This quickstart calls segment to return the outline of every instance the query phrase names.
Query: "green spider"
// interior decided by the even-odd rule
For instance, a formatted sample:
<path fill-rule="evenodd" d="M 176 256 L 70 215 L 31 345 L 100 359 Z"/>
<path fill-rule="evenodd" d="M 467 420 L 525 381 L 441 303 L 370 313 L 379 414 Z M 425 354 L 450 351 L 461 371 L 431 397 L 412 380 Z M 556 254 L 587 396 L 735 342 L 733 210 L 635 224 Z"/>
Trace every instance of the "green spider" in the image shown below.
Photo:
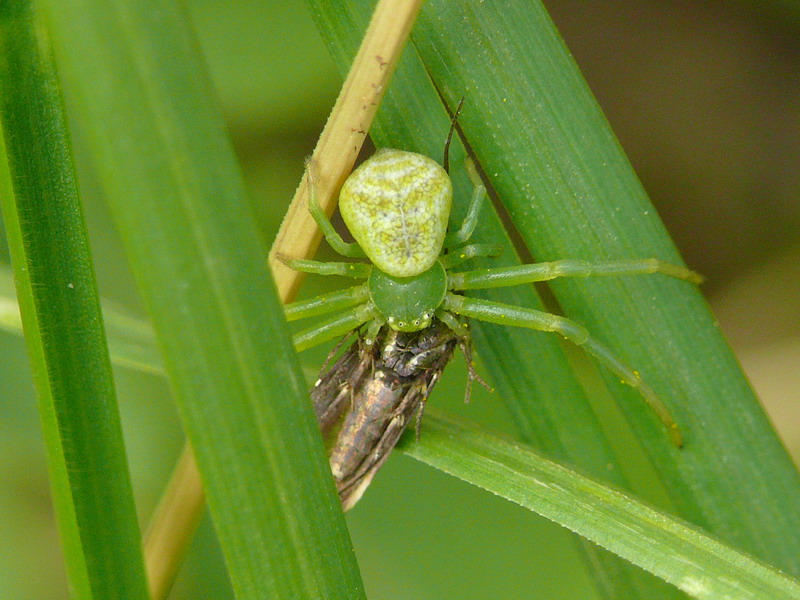
<path fill-rule="evenodd" d="M 454 292 L 527 284 L 562 277 L 581 277 L 601 275 L 663 274 L 699 284 L 702 277 L 688 269 L 652 258 L 589 263 L 578 259 L 452 273 L 451 269 L 468 258 L 495 254 L 494 246 L 468 243 L 478 221 L 478 213 L 486 191 L 470 162 L 466 166 L 475 187 L 468 212 L 460 229 L 447 233 L 452 197 L 452 183 L 446 171 L 435 161 L 418 153 L 382 148 L 352 172 L 340 190 L 339 200 L 340 214 L 356 242 L 348 243 L 342 239 L 316 201 L 311 162 L 307 170 L 309 186 L 309 210 L 333 249 L 349 258 L 367 258 L 372 262 L 326 262 L 281 258 L 290 268 L 308 273 L 343 276 L 367 280 L 354 287 L 286 305 L 286 316 L 289 321 L 336 312 L 340 314 L 295 335 L 295 346 L 299 351 L 342 335 L 367 324 L 366 342 L 371 344 L 384 324 L 398 331 L 420 331 L 430 326 L 434 316 L 463 337 L 467 335 L 463 317 L 495 323 L 557 333 L 585 350 L 623 382 L 637 390 L 663 423 L 675 445 L 683 445 L 676 422 L 651 388 L 607 347 L 591 337 L 585 327 L 564 317 L 531 309 L 468 297 Z"/>

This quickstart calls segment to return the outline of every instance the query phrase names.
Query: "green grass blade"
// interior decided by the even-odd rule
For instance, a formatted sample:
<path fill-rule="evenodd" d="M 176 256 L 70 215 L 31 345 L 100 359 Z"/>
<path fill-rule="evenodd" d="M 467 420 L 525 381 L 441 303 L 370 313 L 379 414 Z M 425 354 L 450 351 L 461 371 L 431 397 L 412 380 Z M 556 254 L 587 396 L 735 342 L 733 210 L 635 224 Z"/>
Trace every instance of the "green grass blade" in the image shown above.
<path fill-rule="evenodd" d="M 415 443 L 410 432 L 404 436 L 403 450 L 419 460 L 522 505 L 565 526 L 660 576 L 695 598 L 726 598 L 772 600 L 800 598 L 800 582 L 710 537 L 700 529 L 648 507 L 623 494 L 552 462 L 511 441 L 506 441 L 431 410 L 427 413 L 422 443 Z"/>
<path fill-rule="evenodd" d="M 540 261 L 561 258 L 610 259 L 653 256 L 675 263 L 681 260 L 605 119 L 540 3 L 507 3 L 501 12 L 478 2 L 450 3 L 430 3 L 418 24 L 418 48 L 433 78 L 452 104 L 465 92 L 474 110 L 465 110 L 461 124 L 489 179 L 533 255 Z M 657 420 L 644 408 L 638 395 L 605 375 L 683 516 L 759 557 L 795 574 L 800 573 L 800 478 L 764 414 L 700 294 L 691 285 L 663 277 L 624 277 L 553 282 L 552 288 L 563 309 L 635 367 L 669 407 L 683 429 L 687 444 L 681 452 L 667 445 Z"/>
<path fill-rule="evenodd" d="M 94 160 L 156 330 L 174 395 L 201 471 L 210 509 L 237 598 L 356 598 L 364 596 L 350 542 L 305 387 L 252 218 L 247 209 L 240 176 L 187 23 L 176 2 L 150 0 L 134 3 L 83 0 L 69 3 L 49 2 L 56 52 Z"/>
<path fill-rule="evenodd" d="M 112 301 L 100 299 L 109 352 L 112 364 L 142 372 L 157 374 L 163 374 L 164 370 L 158 349 L 155 344 L 154 333 L 150 324 L 129 315 L 124 309 Z M 22 324 L 13 283 L 12 271 L 4 265 L 0 265 L 0 329 L 13 334 L 22 334 Z"/>
<path fill-rule="evenodd" d="M 17 300 L 12 270 L 7 265 L 0 265 L 0 326 L 3 330 L 13 334 L 22 334 L 22 321 Z"/>
<path fill-rule="evenodd" d="M 27 346 L 36 386 L 46 445 L 53 496 L 73 598 L 148 598 L 140 537 L 90 253 L 73 170 L 58 83 L 49 50 L 49 41 L 28 0 L 5 1 L 0 11 L 0 199 L 16 277 Z"/>

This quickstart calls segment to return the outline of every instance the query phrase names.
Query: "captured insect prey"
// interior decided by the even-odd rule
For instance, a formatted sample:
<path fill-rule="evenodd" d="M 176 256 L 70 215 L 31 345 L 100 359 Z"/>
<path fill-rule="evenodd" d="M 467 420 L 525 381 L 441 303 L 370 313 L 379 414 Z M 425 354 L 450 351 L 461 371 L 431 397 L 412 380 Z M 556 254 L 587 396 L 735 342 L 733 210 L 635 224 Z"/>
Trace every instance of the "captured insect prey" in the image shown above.
<path fill-rule="evenodd" d="M 495 256 L 498 250 L 490 244 L 469 244 L 486 191 L 470 160 L 465 165 L 475 188 L 464 222 L 456 231 L 447 231 L 452 199 L 452 185 L 448 173 L 435 161 L 422 155 L 401 150 L 381 149 L 354 170 L 342 186 L 339 198 L 340 212 L 355 242 L 345 243 L 315 200 L 315 164 L 311 160 L 307 166 L 310 211 L 332 248 L 348 258 L 367 258 L 369 262 L 323 262 L 278 257 L 294 270 L 324 275 L 337 275 L 364 280 L 356 286 L 285 306 L 287 320 L 339 313 L 295 335 L 295 346 L 299 351 L 367 326 L 360 350 L 349 349 L 323 381 L 315 388 L 315 399 L 325 398 L 323 414 L 318 413 L 325 429 L 328 419 L 336 420 L 341 413 L 335 402 L 349 402 L 349 397 L 340 399 L 336 380 L 347 381 L 351 374 L 359 382 L 359 370 L 368 371 L 374 365 L 387 369 L 391 377 L 399 374 L 378 355 L 369 354 L 369 346 L 384 347 L 393 332 L 425 332 L 432 328 L 456 339 L 467 339 L 465 320 L 470 318 L 499 324 L 557 333 L 586 351 L 624 383 L 636 389 L 663 424 L 675 447 L 684 444 L 679 428 L 663 402 L 637 372 L 578 323 L 564 317 L 536 310 L 466 296 L 466 290 L 512 286 L 567 277 L 661 274 L 697 284 L 703 278 L 687 268 L 650 258 L 597 262 L 567 259 L 549 262 L 458 272 L 453 269 L 471 257 Z M 353 485 L 362 491 L 391 445 L 374 429 L 374 414 L 369 416 L 357 407 L 348 433 L 340 434 L 342 458 L 332 458 L 337 482 L 351 470 Z M 384 411 L 384 421 L 404 411 L 410 404 L 422 403 L 431 380 L 444 367 L 444 363 L 415 373 L 419 388 L 412 382 L 403 382 L 398 392 L 388 383 L 370 375 L 367 379 L 380 393 L 367 390 L 364 383 L 344 387 L 370 400 L 364 410 Z M 343 461 L 359 459 L 352 451 L 369 458 L 364 469 L 354 470 Z M 360 448 L 351 450 L 346 444 L 359 440 Z"/>
<path fill-rule="evenodd" d="M 416 419 L 418 432 L 425 403 L 445 367 L 450 360 L 457 345 L 461 346 L 469 363 L 470 359 L 468 341 L 461 338 L 449 327 L 437 319 L 426 329 L 414 332 L 399 332 L 385 326 L 379 332 L 374 342 L 369 344 L 361 337 L 345 350 L 332 368 L 322 374 L 311 393 L 316 413 L 329 450 L 331 468 L 344 510 L 349 510 L 360 498 L 412 419 Z"/>

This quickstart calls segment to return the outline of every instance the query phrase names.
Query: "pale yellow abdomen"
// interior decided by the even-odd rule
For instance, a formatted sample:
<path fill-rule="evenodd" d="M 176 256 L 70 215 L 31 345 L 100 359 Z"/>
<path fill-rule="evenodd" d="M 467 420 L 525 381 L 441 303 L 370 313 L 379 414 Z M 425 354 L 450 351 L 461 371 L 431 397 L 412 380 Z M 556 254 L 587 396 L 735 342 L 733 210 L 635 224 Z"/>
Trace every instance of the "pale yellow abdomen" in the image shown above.
<path fill-rule="evenodd" d="M 341 189 L 339 203 L 341 214 L 350 232 L 375 266 L 385 273 L 397 277 L 409 277 L 428 270 L 440 254 L 447 227 L 452 199 L 452 185 L 449 177 L 442 167 L 432 159 L 419 154 L 394 149 L 381 149 L 352 172 Z"/>

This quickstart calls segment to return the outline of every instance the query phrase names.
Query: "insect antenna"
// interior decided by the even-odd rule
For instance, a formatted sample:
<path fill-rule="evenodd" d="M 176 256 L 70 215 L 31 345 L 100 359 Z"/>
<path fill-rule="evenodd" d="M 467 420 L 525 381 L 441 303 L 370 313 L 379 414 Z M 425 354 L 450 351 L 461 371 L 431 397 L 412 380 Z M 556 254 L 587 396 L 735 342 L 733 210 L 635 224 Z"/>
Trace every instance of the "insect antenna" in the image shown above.
<path fill-rule="evenodd" d="M 343 336 L 328 354 L 320 370 L 322 372 L 326 371 L 328 367 L 335 355 L 339 352 L 342 347 L 354 334 L 358 335 L 359 341 L 361 338 L 360 328 L 352 330 Z"/>
<path fill-rule="evenodd" d="M 478 373 L 474 366 L 471 338 L 465 338 L 459 337 L 458 344 L 465 359 L 468 371 L 464 402 L 469 403 L 471 398 L 472 386 L 473 381 L 477 381 L 481 385 L 490 392 L 494 392 L 494 388 L 487 383 Z"/>

